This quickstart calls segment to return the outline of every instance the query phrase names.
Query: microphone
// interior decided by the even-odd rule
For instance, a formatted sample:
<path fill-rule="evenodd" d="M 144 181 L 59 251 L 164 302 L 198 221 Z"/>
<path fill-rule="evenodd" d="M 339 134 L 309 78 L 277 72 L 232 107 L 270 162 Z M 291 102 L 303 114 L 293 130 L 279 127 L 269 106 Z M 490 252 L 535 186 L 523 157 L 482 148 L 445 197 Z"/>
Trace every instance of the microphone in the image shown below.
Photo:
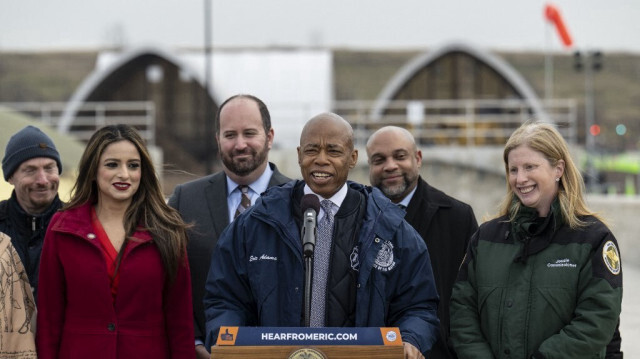
<path fill-rule="evenodd" d="M 316 240 L 316 232 L 317 214 L 320 208 L 320 202 L 317 196 L 313 194 L 308 194 L 303 196 L 301 203 L 301 208 L 303 212 L 303 224 L 301 230 L 301 235 L 303 246 L 303 251 L 304 257 L 311 257 L 314 251 Z"/>
<path fill-rule="evenodd" d="M 310 327 L 311 301 L 313 276 L 313 256 L 316 240 L 316 228 L 317 214 L 320 208 L 320 202 L 317 196 L 313 194 L 307 194 L 302 197 L 300 205 L 303 213 L 303 223 L 301 229 L 301 235 L 303 247 L 303 253 L 305 268 L 304 299 L 304 319 L 306 327 Z"/>

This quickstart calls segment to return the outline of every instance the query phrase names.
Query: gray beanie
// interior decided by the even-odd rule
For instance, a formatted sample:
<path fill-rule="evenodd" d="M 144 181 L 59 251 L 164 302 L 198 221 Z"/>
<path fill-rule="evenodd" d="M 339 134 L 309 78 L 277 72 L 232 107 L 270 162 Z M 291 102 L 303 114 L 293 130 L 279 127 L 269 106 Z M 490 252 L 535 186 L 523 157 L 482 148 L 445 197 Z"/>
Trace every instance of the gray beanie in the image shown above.
<path fill-rule="evenodd" d="M 23 162 L 34 158 L 43 157 L 51 158 L 55 160 L 60 174 L 62 171 L 62 166 L 59 154 L 52 140 L 43 132 L 38 128 L 29 125 L 13 135 L 7 144 L 5 151 L 5 155 L 2 161 L 2 168 L 5 180 L 8 181 L 12 175 Z"/>

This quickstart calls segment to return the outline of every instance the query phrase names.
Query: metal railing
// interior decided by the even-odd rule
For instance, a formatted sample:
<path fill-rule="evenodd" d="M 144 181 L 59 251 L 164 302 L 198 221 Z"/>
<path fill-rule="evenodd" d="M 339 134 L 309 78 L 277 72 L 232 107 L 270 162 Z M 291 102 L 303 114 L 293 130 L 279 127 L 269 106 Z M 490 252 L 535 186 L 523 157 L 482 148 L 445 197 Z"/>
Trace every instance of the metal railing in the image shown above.
<path fill-rule="evenodd" d="M 68 132 L 81 141 L 87 141 L 96 130 L 106 125 L 123 123 L 128 124 L 136 128 L 144 140 L 150 145 L 154 145 L 156 140 L 155 121 L 155 104 L 150 101 L 122 101 L 118 102 L 85 102 L 79 106 Z M 19 112 L 41 121 L 52 128 L 58 128 L 68 103 L 64 102 L 5 102 L 0 104 L 0 112 Z"/>
<path fill-rule="evenodd" d="M 503 145 L 514 130 L 524 122 L 537 116 L 527 101 L 518 99 L 496 100 L 470 100 L 459 100 L 390 101 L 386 104 L 384 114 L 374 112 L 376 103 L 372 101 L 335 101 L 331 110 L 343 116 L 354 128 L 355 142 L 356 146 L 363 146 L 373 131 L 385 125 L 397 125 L 409 129 L 420 146 L 482 146 Z M 79 105 L 68 131 L 81 140 L 86 141 L 99 128 L 107 124 L 126 123 L 135 126 L 149 145 L 156 143 L 155 123 L 156 111 L 154 103 L 149 101 L 137 102 L 87 102 Z M 578 135 L 577 122 L 577 105 L 575 100 L 557 100 L 543 101 L 546 119 L 554 122 L 569 144 L 576 144 Z M 45 103 L 27 102 L 25 103 L 0 103 L 0 111 L 18 111 L 39 119 L 52 127 L 57 127 L 68 104 L 64 102 L 55 102 Z M 306 122 L 305 118 L 284 118 L 287 110 L 298 108 L 305 109 L 309 104 L 299 103 L 277 104 L 270 105 L 275 122 L 301 127 Z"/>
<path fill-rule="evenodd" d="M 432 145 L 449 146 L 453 145 L 470 146 L 503 145 L 514 130 L 526 121 L 537 117 L 525 100 L 470 100 L 391 101 L 387 103 L 384 114 L 373 113 L 374 102 L 344 101 L 334 103 L 334 110 L 353 125 L 356 145 L 364 145 L 371 133 L 382 126 L 391 125 L 404 127 L 410 130 L 420 145 Z M 570 144 L 577 144 L 577 103 L 573 100 L 551 100 L 544 102 L 543 106 L 548 120 L 556 124 L 560 132 Z"/>

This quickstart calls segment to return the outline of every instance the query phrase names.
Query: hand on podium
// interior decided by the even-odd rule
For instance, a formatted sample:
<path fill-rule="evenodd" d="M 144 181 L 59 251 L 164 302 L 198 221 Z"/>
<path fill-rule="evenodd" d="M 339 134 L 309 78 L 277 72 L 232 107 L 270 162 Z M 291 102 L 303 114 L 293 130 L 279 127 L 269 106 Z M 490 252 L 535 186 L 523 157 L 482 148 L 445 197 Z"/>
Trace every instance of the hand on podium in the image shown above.
<path fill-rule="evenodd" d="M 403 342 L 404 350 L 404 358 L 409 359 L 425 359 L 423 355 L 421 353 L 416 347 L 409 343 L 405 342 Z"/>
<path fill-rule="evenodd" d="M 211 355 L 210 355 L 203 344 L 199 344 L 201 345 L 196 345 L 195 349 L 196 353 L 196 359 L 209 359 Z"/>

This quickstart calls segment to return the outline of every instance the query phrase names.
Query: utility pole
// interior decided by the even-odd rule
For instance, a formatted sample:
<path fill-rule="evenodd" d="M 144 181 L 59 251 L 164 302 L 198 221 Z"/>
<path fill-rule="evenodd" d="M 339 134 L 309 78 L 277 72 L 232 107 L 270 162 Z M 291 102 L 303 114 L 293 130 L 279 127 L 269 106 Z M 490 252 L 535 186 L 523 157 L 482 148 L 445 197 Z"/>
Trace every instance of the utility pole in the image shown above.
<path fill-rule="evenodd" d="M 204 0 L 204 47 L 205 53 L 204 84 L 206 96 L 205 97 L 205 114 L 204 112 L 206 151 L 206 163 L 205 170 L 207 175 L 213 172 L 213 164 L 215 157 L 214 153 L 215 149 L 214 142 L 215 136 L 213 108 L 213 99 L 211 95 L 211 54 L 212 50 L 211 39 L 212 35 L 211 22 L 211 12 L 212 14 L 211 0 Z"/>
<path fill-rule="evenodd" d="M 574 55 L 574 68 L 578 71 L 584 71 L 585 78 L 585 147 L 587 154 L 587 180 L 588 185 L 587 192 L 595 192 L 598 184 L 597 172 L 593 163 L 596 152 L 596 146 L 595 142 L 596 136 L 600 134 L 600 129 L 595 120 L 594 84 L 593 73 L 602 70 L 602 53 L 599 51 L 589 51 L 582 55 L 578 50 Z"/>
<path fill-rule="evenodd" d="M 545 34 L 545 77 L 544 75 L 545 82 L 544 91 L 545 109 L 550 103 L 553 98 L 553 81 L 554 75 L 552 46 L 551 35 L 551 26 L 547 24 Z"/>

